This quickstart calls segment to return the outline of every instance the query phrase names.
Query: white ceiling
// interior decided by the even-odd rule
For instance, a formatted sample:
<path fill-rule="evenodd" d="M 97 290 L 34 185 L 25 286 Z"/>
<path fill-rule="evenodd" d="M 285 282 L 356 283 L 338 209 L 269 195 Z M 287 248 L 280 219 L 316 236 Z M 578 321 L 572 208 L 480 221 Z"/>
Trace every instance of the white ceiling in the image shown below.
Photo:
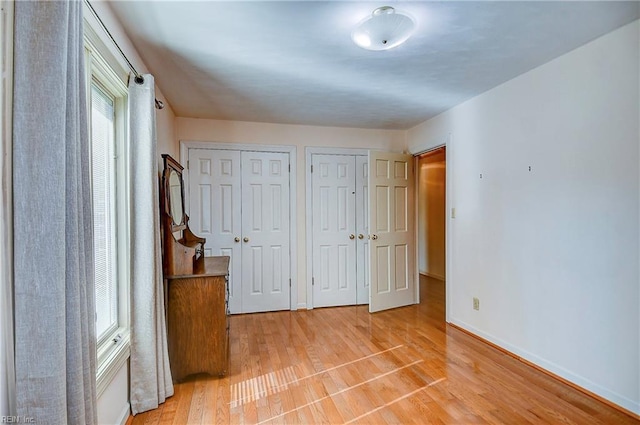
<path fill-rule="evenodd" d="M 640 3 L 603 1 L 567 2 L 401 1 L 366 2 L 358 1 L 245 1 L 225 2 L 203 1 L 110 1 L 112 8 L 178 116 L 228 120 L 406 130 L 462 102 L 640 17 Z M 353 44 L 350 34 L 355 25 L 375 8 L 389 4 L 412 15 L 417 20 L 417 31 L 405 44 L 388 51 L 366 51 Z"/>

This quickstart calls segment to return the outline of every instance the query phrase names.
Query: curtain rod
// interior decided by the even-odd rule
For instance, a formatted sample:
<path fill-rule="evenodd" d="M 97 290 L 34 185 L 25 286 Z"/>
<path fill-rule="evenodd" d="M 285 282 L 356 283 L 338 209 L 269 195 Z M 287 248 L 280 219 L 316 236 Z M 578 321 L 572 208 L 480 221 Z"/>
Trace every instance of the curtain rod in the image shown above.
<path fill-rule="evenodd" d="M 126 62 L 128 66 L 135 76 L 134 81 L 138 84 L 142 84 L 144 81 L 144 77 L 137 71 L 133 65 L 129 60 L 112 35 L 93 7 L 88 0 L 84 0 L 84 2 L 88 7 L 93 15 L 97 20 L 103 29 L 119 52 Z M 155 99 L 155 107 L 160 110 L 164 108 L 164 104 L 161 100 Z"/>

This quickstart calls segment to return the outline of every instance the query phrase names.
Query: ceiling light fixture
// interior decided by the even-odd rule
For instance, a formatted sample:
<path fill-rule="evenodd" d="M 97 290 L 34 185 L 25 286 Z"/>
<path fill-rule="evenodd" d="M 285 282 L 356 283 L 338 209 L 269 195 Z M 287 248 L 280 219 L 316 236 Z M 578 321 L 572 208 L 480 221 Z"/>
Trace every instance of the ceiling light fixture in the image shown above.
<path fill-rule="evenodd" d="M 371 15 L 359 23 L 351 35 L 354 42 L 359 46 L 365 49 L 378 51 L 391 49 L 405 42 L 411 35 L 415 27 L 415 21 L 411 17 L 404 13 L 398 12 L 392 7 L 388 6 L 383 6 L 374 10 Z"/>

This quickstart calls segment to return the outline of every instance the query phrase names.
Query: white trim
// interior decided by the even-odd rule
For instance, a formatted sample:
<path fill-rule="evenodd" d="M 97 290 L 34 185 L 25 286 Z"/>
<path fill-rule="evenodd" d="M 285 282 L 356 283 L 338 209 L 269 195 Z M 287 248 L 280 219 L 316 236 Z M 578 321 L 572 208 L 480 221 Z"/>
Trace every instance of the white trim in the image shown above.
<path fill-rule="evenodd" d="M 416 272 L 415 289 L 415 304 L 420 304 L 420 274 L 422 273 L 419 268 L 420 266 L 420 260 L 419 256 L 420 252 L 419 241 L 419 201 L 420 179 L 419 158 L 418 154 L 413 154 L 414 164 L 414 197 L 415 201 L 414 214 L 414 226 L 415 230 L 414 234 L 415 236 L 414 240 L 415 248 L 415 268 Z"/>
<path fill-rule="evenodd" d="M 453 240 L 454 224 L 452 220 L 451 212 L 454 207 L 454 198 L 453 185 L 451 182 L 452 170 L 454 166 L 454 158 L 452 146 L 452 135 L 448 134 L 447 138 L 443 144 L 445 148 L 445 153 L 446 157 L 445 162 L 446 166 L 445 171 L 445 203 L 446 207 L 445 234 L 445 250 L 446 254 L 445 267 L 445 319 L 448 323 L 451 319 L 450 312 L 451 310 L 452 288 L 454 284 L 454 276 L 452 275 L 454 258 L 453 257 Z"/>
<path fill-rule="evenodd" d="M 312 180 L 311 171 L 312 157 L 314 154 L 333 155 L 346 155 L 367 156 L 370 149 L 337 148 L 318 147 L 305 147 L 305 181 L 306 185 L 305 190 L 305 214 L 307 218 L 305 227 L 306 237 L 306 309 L 313 309 L 313 288 L 312 284 L 313 272 L 312 245 L 313 244 L 312 209 Z"/>
<path fill-rule="evenodd" d="M 13 16 L 14 6 L 13 1 L 6 1 L 1 1 L 0 32 L 1 47 L 0 68 L 3 72 L 0 87 L 0 176 L 2 199 L 2 205 L 0 209 L 0 271 L 0 326 L 0 415 L 16 415 L 14 352 L 13 313 L 13 207 L 12 184 L 12 115 L 13 93 L 11 89 L 3 89 L 13 87 Z"/>
<path fill-rule="evenodd" d="M 118 342 L 114 342 L 114 348 L 107 348 L 105 356 L 99 363 L 96 375 L 96 386 L 97 398 L 99 398 L 109 386 L 113 379 L 130 357 L 130 334 L 128 329 L 121 329 L 121 338 Z M 98 355 L 99 359 L 102 356 Z"/>
<path fill-rule="evenodd" d="M 116 193 L 116 233 L 117 271 L 116 269 L 118 309 L 118 327 L 108 334 L 104 335 L 103 340 L 97 347 L 96 389 L 98 398 L 108 388 L 116 374 L 130 357 L 130 271 L 129 256 L 130 240 L 129 217 L 129 177 L 128 98 L 128 89 L 126 84 L 128 71 L 113 55 L 93 29 L 95 18 L 92 14 L 87 15 L 87 7 L 85 6 L 84 46 L 87 57 L 85 61 L 87 80 L 87 107 L 90 118 L 90 93 L 91 83 L 94 78 L 115 98 L 115 162 L 114 166 Z"/>
<path fill-rule="evenodd" d="M 640 403 L 609 390 L 590 380 L 572 372 L 554 363 L 515 346 L 490 334 L 484 332 L 474 327 L 463 321 L 454 318 L 449 322 L 496 345 L 521 358 L 578 386 L 584 389 L 608 400 L 634 413 L 640 413 Z"/>
<path fill-rule="evenodd" d="M 130 416 L 131 409 L 130 408 L 130 404 L 131 403 L 127 402 L 122 412 L 121 412 L 119 421 L 115 423 L 122 425 L 126 425 L 127 422 Z"/>
<path fill-rule="evenodd" d="M 317 147 L 309 146 L 305 148 L 306 159 L 310 159 L 311 155 L 316 154 L 341 155 L 354 155 L 367 156 L 369 151 L 372 150 L 383 151 L 378 149 L 360 148 L 347 148 L 325 147 Z M 311 165 L 310 161 L 307 165 Z"/>
<path fill-rule="evenodd" d="M 102 40 L 106 35 L 101 25 L 97 20 L 95 16 L 83 1 L 84 37 L 85 43 L 89 42 L 93 49 L 100 52 L 100 54 L 111 70 L 116 73 L 118 79 L 124 83 L 128 82 L 129 70 L 128 66 L 120 54 L 116 50 L 114 43 L 106 43 Z M 97 32 L 105 34 L 101 37 Z"/>
<path fill-rule="evenodd" d="M 287 145 L 237 144 L 233 143 L 209 142 L 182 140 L 180 142 L 180 162 L 185 168 L 183 171 L 183 179 L 188 181 L 189 177 L 189 171 L 186 166 L 189 155 L 188 154 L 189 149 L 233 150 L 238 151 L 271 152 L 288 153 L 289 157 L 290 172 L 289 176 L 290 192 L 290 274 L 291 281 L 290 292 L 290 310 L 294 311 L 298 309 L 298 289 L 299 283 L 297 279 L 297 258 L 298 256 L 297 229 L 297 146 Z M 189 202 L 186 202 L 189 198 L 188 185 L 186 185 L 185 190 L 185 211 L 189 215 Z"/>

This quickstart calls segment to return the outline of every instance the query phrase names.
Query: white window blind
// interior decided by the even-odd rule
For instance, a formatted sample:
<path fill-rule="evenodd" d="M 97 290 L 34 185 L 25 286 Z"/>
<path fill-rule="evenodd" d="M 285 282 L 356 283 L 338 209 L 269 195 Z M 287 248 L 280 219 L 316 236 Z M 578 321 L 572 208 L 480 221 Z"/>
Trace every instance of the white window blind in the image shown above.
<path fill-rule="evenodd" d="M 92 151 L 92 185 L 94 229 L 95 280 L 96 300 L 96 327 L 98 342 L 118 326 L 118 303 L 116 241 L 116 198 L 114 154 L 115 144 L 115 99 L 93 81 L 91 88 L 91 129 Z"/>

